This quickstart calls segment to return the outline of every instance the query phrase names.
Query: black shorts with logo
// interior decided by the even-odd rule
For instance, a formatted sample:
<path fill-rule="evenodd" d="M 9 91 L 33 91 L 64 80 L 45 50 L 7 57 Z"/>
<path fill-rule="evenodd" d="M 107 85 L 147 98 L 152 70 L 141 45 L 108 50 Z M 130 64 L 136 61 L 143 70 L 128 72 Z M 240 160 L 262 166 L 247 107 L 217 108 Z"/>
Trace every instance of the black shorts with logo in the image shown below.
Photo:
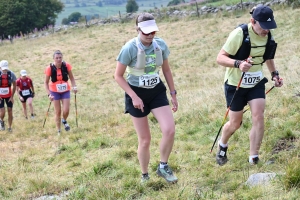
<path fill-rule="evenodd" d="M 234 94 L 236 90 L 236 86 L 228 85 L 226 80 L 224 86 L 224 90 L 227 104 L 227 108 L 229 107 L 231 100 L 232 102 L 232 103 L 230 109 L 232 111 L 240 111 L 244 109 L 244 106 L 246 106 L 248 102 L 254 99 L 263 98 L 265 99 L 265 85 L 268 81 L 268 79 L 264 77 L 259 83 L 252 88 L 239 88 L 235 95 L 235 97 Z M 232 99 L 234 95 L 233 102 Z"/>
<path fill-rule="evenodd" d="M 169 105 L 169 102 L 166 93 L 166 88 L 163 82 L 161 80 L 160 83 L 153 88 L 149 89 L 137 87 L 130 85 L 131 89 L 136 93 L 138 97 L 142 99 L 144 106 L 144 112 L 143 112 L 139 109 L 134 107 L 132 101 L 131 97 L 126 93 L 125 94 L 125 113 L 129 113 L 131 115 L 135 117 L 144 117 L 148 115 L 151 111 L 153 109 L 164 106 Z"/>

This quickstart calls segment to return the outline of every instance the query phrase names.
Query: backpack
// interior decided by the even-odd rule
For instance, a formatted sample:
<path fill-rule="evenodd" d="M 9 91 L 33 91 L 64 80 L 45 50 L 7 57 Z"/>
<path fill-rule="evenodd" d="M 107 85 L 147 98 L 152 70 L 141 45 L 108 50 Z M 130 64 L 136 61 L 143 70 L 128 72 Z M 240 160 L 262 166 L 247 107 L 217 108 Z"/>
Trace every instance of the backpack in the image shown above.
<path fill-rule="evenodd" d="M 11 72 L 12 71 L 7 71 L 8 87 L 9 86 L 10 87 L 12 83 Z M 2 73 L 0 70 L 0 86 L 2 86 Z"/>
<path fill-rule="evenodd" d="M 246 24 L 240 24 L 240 25 L 236 27 L 236 28 L 240 27 L 243 31 L 243 40 L 242 44 L 239 49 L 235 55 L 230 55 L 229 57 L 233 59 L 242 60 L 244 60 L 248 58 L 250 54 L 251 50 L 251 48 L 254 48 L 265 47 L 265 52 L 263 56 L 263 62 L 258 64 L 252 64 L 255 65 L 263 64 L 266 60 L 270 59 L 274 59 L 274 57 L 276 52 L 277 44 L 274 40 L 272 36 L 270 30 L 268 34 L 268 39 L 266 45 L 258 46 L 251 46 L 251 43 L 249 34 L 248 29 L 248 25 Z"/>
<path fill-rule="evenodd" d="M 62 76 L 63 77 L 62 80 L 64 81 L 68 81 L 68 74 L 67 67 L 65 62 L 62 62 L 61 70 Z M 51 71 L 51 80 L 53 83 L 57 81 L 57 69 L 54 64 L 50 63 Z"/>

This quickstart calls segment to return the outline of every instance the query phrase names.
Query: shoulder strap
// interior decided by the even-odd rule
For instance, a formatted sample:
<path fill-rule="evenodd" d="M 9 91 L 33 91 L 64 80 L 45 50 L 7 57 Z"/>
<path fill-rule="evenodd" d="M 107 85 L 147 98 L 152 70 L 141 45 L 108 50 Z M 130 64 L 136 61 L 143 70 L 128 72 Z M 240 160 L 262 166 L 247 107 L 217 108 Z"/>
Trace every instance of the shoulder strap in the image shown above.
<path fill-rule="evenodd" d="M 241 24 L 235 28 L 241 28 L 243 32 L 243 39 L 242 43 L 240 47 L 235 55 L 230 55 L 230 59 L 231 58 L 239 60 L 244 60 L 248 58 L 250 54 L 251 50 L 251 43 L 249 34 L 248 29 L 248 24 Z"/>

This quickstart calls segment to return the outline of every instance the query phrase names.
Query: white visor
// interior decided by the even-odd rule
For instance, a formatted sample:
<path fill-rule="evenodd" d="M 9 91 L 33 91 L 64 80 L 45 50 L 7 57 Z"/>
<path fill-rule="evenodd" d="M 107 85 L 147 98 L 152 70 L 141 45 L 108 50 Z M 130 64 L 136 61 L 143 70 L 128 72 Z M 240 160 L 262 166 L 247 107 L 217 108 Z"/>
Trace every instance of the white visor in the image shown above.
<path fill-rule="evenodd" d="M 140 22 L 139 21 L 138 26 L 141 30 L 143 33 L 148 34 L 155 31 L 159 31 L 159 30 L 156 24 L 155 20 L 150 20 L 146 21 Z"/>

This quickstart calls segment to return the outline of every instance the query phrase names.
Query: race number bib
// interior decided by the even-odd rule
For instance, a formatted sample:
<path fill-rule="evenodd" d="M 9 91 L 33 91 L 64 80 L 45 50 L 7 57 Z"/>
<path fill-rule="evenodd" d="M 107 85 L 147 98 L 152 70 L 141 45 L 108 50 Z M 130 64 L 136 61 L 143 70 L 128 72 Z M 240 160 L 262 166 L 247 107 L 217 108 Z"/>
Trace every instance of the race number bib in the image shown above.
<path fill-rule="evenodd" d="M 259 72 L 246 72 L 243 78 L 241 85 L 241 87 L 248 88 L 254 87 L 256 84 L 262 80 L 263 76 L 261 71 L 257 71 Z"/>
<path fill-rule="evenodd" d="M 0 95 L 5 95 L 9 94 L 9 88 L 7 87 L 3 88 L 0 88 Z"/>
<path fill-rule="evenodd" d="M 63 83 L 61 84 L 57 84 L 56 86 L 57 92 L 63 92 L 67 91 L 68 88 L 67 85 L 68 87 L 67 83 Z"/>
<path fill-rule="evenodd" d="M 26 90 L 22 90 L 22 96 L 26 96 L 30 95 L 30 90 L 28 89 Z"/>
<path fill-rule="evenodd" d="M 160 81 L 159 75 L 157 74 L 146 74 L 148 75 L 143 75 L 139 77 L 139 87 L 148 88 L 152 88 L 156 86 Z"/>

